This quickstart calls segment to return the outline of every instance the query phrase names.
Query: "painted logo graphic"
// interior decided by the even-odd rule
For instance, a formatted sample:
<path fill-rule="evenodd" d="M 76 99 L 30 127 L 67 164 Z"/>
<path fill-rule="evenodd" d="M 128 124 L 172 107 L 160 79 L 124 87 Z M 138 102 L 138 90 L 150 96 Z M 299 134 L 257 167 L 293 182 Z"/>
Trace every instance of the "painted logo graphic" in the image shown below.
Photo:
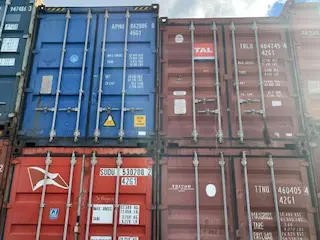
<path fill-rule="evenodd" d="M 59 215 L 59 208 L 50 208 L 49 219 L 54 220 L 58 219 Z"/>
<path fill-rule="evenodd" d="M 195 43 L 194 46 L 194 56 L 195 60 L 211 60 L 215 59 L 214 46 L 214 44 L 212 43 Z"/>
<path fill-rule="evenodd" d="M 29 177 L 31 185 L 32 190 L 34 191 L 41 187 L 43 187 L 45 183 L 45 179 L 44 178 L 45 174 L 45 170 L 39 167 L 29 167 L 28 170 Z M 58 188 L 67 189 L 69 188 L 68 184 L 65 181 L 60 175 L 59 173 L 52 173 L 48 172 L 47 175 L 46 185 L 52 185 L 58 187 Z"/>

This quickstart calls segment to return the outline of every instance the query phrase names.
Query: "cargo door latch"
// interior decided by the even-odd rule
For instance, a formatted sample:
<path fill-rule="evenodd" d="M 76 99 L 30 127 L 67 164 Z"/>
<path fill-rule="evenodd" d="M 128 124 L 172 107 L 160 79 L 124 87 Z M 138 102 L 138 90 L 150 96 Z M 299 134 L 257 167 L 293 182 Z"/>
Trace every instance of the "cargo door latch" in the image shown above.
<path fill-rule="evenodd" d="M 76 108 L 68 107 L 66 108 L 61 108 L 57 110 L 60 111 L 64 111 L 68 113 L 75 112 L 79 111 L 78 110 L 77 106 Z"/>
<path fill-rule="evenodd" d="M 143 111 L 143 108 L 137 108 L 133 107 L 129 108 L 124 107 L 123 110 L 123 111 L 128 112 L 132 112 L 133 113 L 137 111 Z"/>
<path fill-rule="evenodd" d="M 218 114 L 219 113 L 219 109 L 213 110 L 211 110 L 207 108 L 203 110 L 199 110 L 198 113 L 203 114 L 210 115 L 214 114 Z"/>
<path fill-rule="evenodd" d="M 250 99 L 239 99 L 240 104 L 247 103 L 257 103 L 261 101 L 258 99 L 252 99 L 248 98 Z"/>
<path fill-rule="evenodd" d="M 253 115 L 259 114 L 260 115 L 264 115 L 264 111 L 263 110 L 259 110 L 251 109 L 249 110 L 244 110 L 245 113 L 249 113 Z"/>
<path fill-rule="evenodd" d="M 217 99 L 206 98 L 202 98 L 200 99 L 195 99 L 195 102 L 196 104 L 203 103 L 205 104 L 211 102 L 215 102 L 216 100 Z"/>
<path fill-rule="evenodd" d="M 111 111 L 118 111 L 121 109 L 117 108 L 113 108 L 109 106 L 110 107 L 104 108 L 100 107 L 99 110 L 100 113 L 103 112 L 111 113 Z"/>

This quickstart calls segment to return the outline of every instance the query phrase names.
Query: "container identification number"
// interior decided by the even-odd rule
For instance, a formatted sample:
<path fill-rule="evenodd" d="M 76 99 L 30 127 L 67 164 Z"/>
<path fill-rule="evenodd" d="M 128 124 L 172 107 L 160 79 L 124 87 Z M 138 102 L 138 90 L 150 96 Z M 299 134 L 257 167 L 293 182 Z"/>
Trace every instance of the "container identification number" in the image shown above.
<path fill-rule="evenodd" d="M 10 8 L 10 12 L 24 12 L 29 11 L 29 13 L 32 9 L 32 6 L 11 6 Z"/>
<path fill-rule="evenodd" d="M 119 175 L 122 176 L 152 176 L 152 169 L 150 168 L 120 168 Z M 100 176 L 117 176 L 117 168 L 100 168 Z"/>
<path fill-rule="evenodd" d="M 136 186 L 137 184 L 137 177 L 122 177 L 121 180 L 121 185 L 130 186 Z"/>

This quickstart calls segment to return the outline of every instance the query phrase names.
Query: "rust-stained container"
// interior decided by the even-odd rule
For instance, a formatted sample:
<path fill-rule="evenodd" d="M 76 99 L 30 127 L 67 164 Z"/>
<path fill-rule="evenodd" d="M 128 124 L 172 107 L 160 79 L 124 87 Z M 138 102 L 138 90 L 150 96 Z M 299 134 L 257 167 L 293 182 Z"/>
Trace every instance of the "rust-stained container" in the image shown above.
<path fill-rule="evenodd" d="M 225 44 L 227 59 L 227 78 L 229 81 L 230 103 L 232 130 L 231 138 L 240 142 L 252 146 L 262 146 L 266 145 L 276 147 L 283 147 L 287 144 L 296 143 L 301 136 L 301 132 L 299 123 L 301 114 L 295 98 L 296 94 L 295 78 L 293 72 L 293 65 L 291 59 L 291 46 L 287 37 L 287 26 L 278 19 L 271 18 L 269 19 L 237 19 L 225 26 Z"/>
<path fill-rule="evenodd" d="M 38 148 L 36 149 L 24 149 L 22 156 L 15 159 L 16 163 L 8 206 L 4 236 L 4 239 L 61 239 L 78 239 L 105 240 L 109 239 L 132 240 L 151 240 L 152 174 L 153 159 L 145 156 L 146 151 L 139 149 L 106 149 Z"/>
<path fill-rule="evenodd" d="M 0 139 L 0 212 L 1 212 L 3 204 L 5 189 L 7 178 L 7 176 L 9 165 L 11 151 L 11 147 L 9 143 L 9 140 L 5 139 Z"/>
<path fill-rule="evenodd" d="M 170 19 L 162 18 L 160 27 L 161 33 L 160 73 L 162 78 L 160 89 L 160 129 L 163 139 L 170 140 L 171 143 L 176 143 L 180 146 L 185 145 L 189 145 L 193 142 L 204 145 L 209 144 L 213 145 L 217 142 L 221 142 L 228 137 L 228 122 L 226 97 L 226 90 L 223 81 L 224 66 L 223 35 L 221 26 L 209 19 L 194 20 L 182 19 Z"/>
<path fill-rule="evenodd" d="M 162 159 L 161 170 L 162 188 L 161 195 L 161 239 L 239 239 L 243 240 L 252 239 L 280 239 L 279 234 L 284 239 L 318 240 L 316 233 L 315 212 L 311 201 L 312 187 L 308 181 L 308 163 L 303 159 L 286 150 L 282 151 L 275 150 L 272 154 L 257 150 L 248 151 L 234 150 L 226 150 L 219 153 L 219 150 L 202 149 L 197 151 L 191 149 L 177 150 L 171 151 L 169 156 Z M 182 153 L 186 155 L 178 155 Z"/>

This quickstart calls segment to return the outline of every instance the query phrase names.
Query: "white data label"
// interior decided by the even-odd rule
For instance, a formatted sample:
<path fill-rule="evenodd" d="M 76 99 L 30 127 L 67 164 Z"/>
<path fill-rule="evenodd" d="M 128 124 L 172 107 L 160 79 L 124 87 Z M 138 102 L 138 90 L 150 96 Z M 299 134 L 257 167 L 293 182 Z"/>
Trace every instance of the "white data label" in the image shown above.
<path fill-rule="evenodd" d="M 5 30 L 18 30 L 18 24 L 5 24 Z"/>
<path fill-rule="evenodd" d="M 121 185 L 130 186 L 136 186 L 137 184 L 137 177 L 122 177 L 121 180 Z"/>
<path fill-rule="evenodd" d="M 174 114 L 177 115 L 185 115 L 186 113 L 186 100 L 184 99 L 175 99 L 174 102 Z"/>
<path fill-rule="evenodd" d="M 273 107 L 277 107 L 282 106 L 282 102 L 280 101 L 272 101 L 272 105 Z"/>
<path fill-rule="evenodd" d="M 14 66 L 15 64 L 15 58 L 0 58 L 0 66 Z"/>
<path fill-rule="evenodd" d="M 94 224 L 112 224 L 113 222 L 113 205 L 111 204 L 95 204 L 93 205 L 92 222 Z"/>
<path fill-rule="evenodd" d="M 91 236 L 90 240 L 112 240 L 112 237 L 110 236 Z"/>
<path fill-rule="evenodd" d="M 19 43 L 19 41 L 21 39 L 17 38 L 3 38 L 1 49 L 1 52 L 17 52 Z"/>
<path fill-rule="evenodd" d="M 139 240 L 139 237 L 124 236 L 120 236 L 122 237 L 118 237 L 118 240 Z"/>
<path fill-rule="evenodd" d="M 129 176 L 127 177 L 134 176 L 152 176 L 152 169 L 150 168 L 122 168 L 121 167 L 119 176 Z M 100 176 L 117 176 L 117 168 L 100 168 Z"/>
<path fill-rule="evenodd" d="M 139 225 L 139 221 L 140 207 L 139 205 L 120 205 L 120 211 L 119 224 L 128 225 Z"/>

